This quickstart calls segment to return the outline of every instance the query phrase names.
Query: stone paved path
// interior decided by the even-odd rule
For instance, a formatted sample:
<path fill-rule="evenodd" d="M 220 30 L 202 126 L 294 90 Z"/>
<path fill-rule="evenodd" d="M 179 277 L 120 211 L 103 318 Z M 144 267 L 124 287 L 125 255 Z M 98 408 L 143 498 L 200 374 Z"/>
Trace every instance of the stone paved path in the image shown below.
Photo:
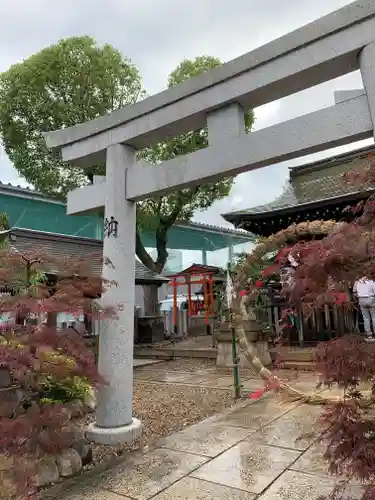
<path fill-rule="evenodd" d="M 319 495 L 329 493 L 339 481 L 328 475 L 326 464 L 321 460 L 322 449 L 309 438 L 299 439 L 313 428 L 321 408 L 317 407 L 281 402 L 275 395 L 269 395 L 254 403 L 249 400 L 242 404 L 159 441 L 157 448 L 144 453 L 137 453 L 128 457 L 121 465 L 90 480 L 80 487 L 65 494 L 64 500 L 211 500 L 316 500 Z M 184 384 L 203 384 L 214 387 L 229 387 L 232 382 L 231 376 L 214 373 L 213 369 L 201 370 L 197 373 L 158 372 L 151 366 L 136 370 L 135 377 Z M 305 391 L 314 391 L 316 379 L 310 375 L 302 375 L 294 384 Z M 353 484 L 349 493 L 353 498 L 361 498 L 365 490 L 358 484 Z M 251 390 L 259 386 L 259 380 L 250 377 L 242 383 Z"/>

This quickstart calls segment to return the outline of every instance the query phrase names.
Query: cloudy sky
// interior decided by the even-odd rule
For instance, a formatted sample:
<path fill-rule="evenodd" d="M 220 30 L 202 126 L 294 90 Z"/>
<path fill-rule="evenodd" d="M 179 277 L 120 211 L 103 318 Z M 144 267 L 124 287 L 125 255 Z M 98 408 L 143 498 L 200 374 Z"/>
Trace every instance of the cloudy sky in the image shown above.
<path fill-rule="evenodd" d="M 91 35 L 100 43 L 108 42 L 130 58 L 139 69 L 143 78 L 144 85 L 150 95 L 165 89 L 168 74 L 185 58 L 192 58 L 204 54 L 216 56 L 225 62 L 349 3 L 345 0 L 196 0 L 190 2 L 170 0 L 139 0 L 135 3 L 118 0 L 68 0 L 53 3 L 53 8 L 50 0 L 0 0 L 0 71 L 5 71 L 10 66 L 64 37 L 83 35 Z M 276 165 L 239 176 L 228 199 L 217 203 L 203 214 L 196 214 L 196 220 L 212 224 L 225 225 L 220 213 L 249 207 L 270 201 L 279 195 L 288 177 L 288 166 L 303 163 L 306 159 Z M 257 109 L 255 129 L 258 129 L 333 104 L 333 91 L 337 89 L 348 89 L 362 86 L 360 74 L 354 73 Z M 0 159 L 0 181 L 24 184 L 3 153 Z"/>

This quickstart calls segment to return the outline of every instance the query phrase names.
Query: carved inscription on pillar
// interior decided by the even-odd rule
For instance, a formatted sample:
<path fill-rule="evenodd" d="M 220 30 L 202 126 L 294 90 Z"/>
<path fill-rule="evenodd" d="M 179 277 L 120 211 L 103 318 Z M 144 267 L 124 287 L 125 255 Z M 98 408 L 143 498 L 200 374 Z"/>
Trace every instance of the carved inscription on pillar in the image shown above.
<path fill-rule="evenodd" d="M 104 237 L 111 237 L 109 236 L 117 237 L 118 233 L 118 222 L 112 215 L 110 218 L 106 217 L 104 221 Z"/>

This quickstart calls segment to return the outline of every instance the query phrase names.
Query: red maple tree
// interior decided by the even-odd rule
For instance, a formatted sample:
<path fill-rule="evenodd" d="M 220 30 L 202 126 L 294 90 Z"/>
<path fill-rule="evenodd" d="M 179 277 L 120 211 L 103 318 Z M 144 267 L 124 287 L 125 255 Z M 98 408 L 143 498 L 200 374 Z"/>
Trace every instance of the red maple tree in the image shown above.
<path fill-rule="evenodd" d="M 359 389 L 360 385 L 366 384 L 371 390 L 369 405 L 375 402 L 375 344 L 366 342 L 362 335 L 346 335 L 319 345 L 315 353 L 317 368 L 323 382 L 328 385 L 335 384 L 344 389 L 345 399 L 325 408 L 320 420 L 321 428 L 320 438 L 326 443 L 325 459 L 329 462 L 330 471 L 343 477 L 348 481 L 353 478 L 366 482 L 369 486 L 365 495 L 366 500 L 375 500 L 375 420 L 373 411 L 364 404 L 363 395 Z M 364 275 L 375 280 L 375 197 L 372 190 L 375 186 L 375 163 L 370 156 L 368 163 L 361 171 L 351 172 L 344 176 L 344 181 L 358 187 L 358 191 L 368 187 L 367 199 L 354 207 L 347 207 L 346 212 L 352 214 L 351 221 L 345 216 L 330 234 L 321 239 L 313 239 L 295 244 L 286 250 L 298 261 L 298 266 L 293 276 L 293 284 L 287 291 L 288 299 L 292 307 L 297 307 L 303 310 L 306 316 L 314 310 L 327 304 L 338 304 L 343 307 L 353 308 L 357 306 L 350 292 L 353 282 Z M 332 498 L 338 498 L 340 492 L 335 491 Z"/>
<path fill-rule="evenodd" d="M 106 383 L 99 376 L 93 353 L 86 345 L 83 335 L 70 328 L 58 329 L 56 325 L 57 313 L 92 314 L 93 299 L 98 298 L 112 283 L 107 283 L 95 275 L 83 260 L 67 258 L 62 261 L 37 251 L 23 255 L 11 248 L 0 251 L 0 315 L 8 314 L 14 319 L 2 325 L 0 333 L 0 375 L 10 382 L 0 389 L 0 458 L 9 457 L 14 463 L 11 479 L 0 471 L 0 489 L 7 482 L 15 482 L 18 490 L 27 489 L 33 486 L 36 460 L 70 445 L 71 435 L 67 430 L 69 417 L 66 405 L 45 398 L 44 383 L 46 379 L 64 382 L 79 377 L 93 386 L 99 383 Z M 96 303 L 96 315 L 108 317 L 115 314 L 115 309 L 102 310 Z M 42 322 L 43 315 L 47 320 Z"/>

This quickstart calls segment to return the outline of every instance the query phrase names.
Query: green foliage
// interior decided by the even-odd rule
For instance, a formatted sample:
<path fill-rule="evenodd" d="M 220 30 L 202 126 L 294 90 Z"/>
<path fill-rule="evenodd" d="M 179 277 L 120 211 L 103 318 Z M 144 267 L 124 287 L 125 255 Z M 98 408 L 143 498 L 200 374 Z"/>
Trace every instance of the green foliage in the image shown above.
<path fill-rule="evenodd" d="M 46 48 L 21 63 L 15 65 L 0 76 L 0 132 L 5 150 L 18 172 L 39 191 L 59 199 L 65 199 L 67 192 L 88 182 L 87 172 L 62 163 L 59 156 L 46 149 L 43 132 L 67 127 L 92 119 L 133 103 L 145 95 L 138 70 L 114 48 L 107 44 L 100 48 L 91 37 L 72 37 Z M 159 272 L 163 269 L 167 256 L 168 231 L 177 220 L 189 221 L 197 210 L 204 210 L 229 194 L 233 181 L 231 177 L 218 182 L 206 184 L 172 193 L 165 196 L 139 203 L 137 207 L 138 235 L 137 240 L 137 255 L 145 265 Z M 208 147 L 207 129 L 196 130 L 139 152 L 139 156 L 151 163 L 155 164 Z M 168 86 L 171 87 L 220 65 L 220 59 L 208 56 L 201 56 L 191 60 L 185 60 L 169 75 Z M 152 230 L 156 233 L 157 262 L 153 261 L 143 246 L 139 236 L 139 230 Z M 246 115 L 246 129 L 250 131 L 255 116 L 251 110 Z M 97 166 L 92 168 L 90 174 L 104 174 L 103 167 Z"/>
<path fill-rule="evenodd" d="M 270 252 L 255 262 L 251 262 L 247 267 L 247 279 L 251 279 L 253 282 L 261 278 L 262 272 L 267 268 L 273 264 L 276 252 Z M 232 272 L 235 277 L 243 268 L 246 260 L 248 256 L 248 252 L 244 251 L 235 254 L 235 261 L 232 267 Z"/>
<path fill-rule="evenodd" d="M 161 259 L 166 258 L 165 252 L 167 241 L 167 230 L 178 220 L 189 221 L 197 210 L 204 210 L 208 208 L 217 200 L 225 198 L 229 193 L 233 183 L 233 178 L 228 178 L 214 183 L 204 184 L 172 193 L 167 196 L 142 202 L 138 210 L 138 224 L 141 229 L 152 230 L 156 231 L 159 266 L 155 269 L 160 271 L 166 262 Z M 164 161 L 202 149 L 208 146 L 207 127 L 181 135 L 166 142 L 157 144 L 152 148 L 141 151 L 141 157 L 152 164 L 158 164 Z M 170 75 L 168 81 L 168 87 L 170 88 L 221 65 L 221 61 L 215 57 L 205 56 L 200 56 L 192 60 L 185 59 Z M 246 130 L 250 132 L 255 116 L 251 110 L 245 117 Z M 145 265 L 149 264 L 139 256 Z"/>
<path fill-rule="evenodd" d="M 246 260 L 248 254 L 246 251 L 242 251 L 237 253 L 234 255 L 234 263 L 232 267 L 233 274 L 236 275 L 242 268 Z"/>
<path fill-rule="evenodd" d="M 0 211 L 0 232 L 5 231 L 6 231 L 10 228 L 9 227 L 8 217 L 6 213 L 1 213 Z M 7 240 L 7 234 L 2 234 L 4 235 L 0 235 L 0 248 L 4 248 L 6 246 Z"/>
<path fill-rule="evenodd" d="M 143 94 L 141 79 L 138 71 L 132 64 L 110 45 L 98 46 L 90 36 L 68 38 L 46 48 L 22 62 L 12 66 L 0 76 L 0 132 L 5 150 L 17 171 L 40 192 L 63 199 L 68 191 L 87 182 L 85 173 L 79 169 L 62 164 L 59 158 L 47 149 L 43 136 L 44 132 L 71 126 L 100 116 L 137 101 Z"/>
<path fill-rule="evenodd" d="M 63 404 L 75 400 L 84 400 L 86 395 L 90 393 L 91 389 L 91 385 L 86 380 L 79 377 L 71 377 L 60 380 L 55 377 L 47 376 L 43 378 L 41 383 L 42 389 L 41 393 L 42 397 L 41 399 L 44 404 L 52 403 L 56 404 L 57 403 Z"/>
<path fill-rule="evenodd" d="M 42 404 L 57 403 L 63 404 L 77 399 L 83 401 L 86 395 L 92 391 L 92 386 L 87 379 L 77 376 L 69 376 L 61 379 L 55 376 L 42 374 L 39 378 L 38 386 L 40 387 L 40 395 Z M 67 370 L 74 369 L 75 361 L 71 358 L 63 355 L 57 352 L 47 352 L 43 354 L 42 359 L 61 366 L 65 366 Z M 0 345 L 22 350 L 25 349 L 25 344 L 14 340 L 7 339 L 0 337 Z"/>
<path fill-rule="evenodd" d="M 156 229 L 162 225 L 168 228 L 177 220 L 190 221 L 195 211 L 208 209 L 215 201 L 227 197 L 234 181 L 231 177 L 218 182 L 206 184 L 174 192 L 167 196 L 143 202 L 141 206 L 139 223 L 143 229 Z M 188 154 L 204 148 L 208 146 L 207 128 L 193 131 L 156 145 L 152 148 L 142 151 L 141 156 L 150 163 L 157 164 L 175 157 Z M 184 60 L 170 75 L 168 81 L 168 88 L 173 87 L 187 80 L 221 65 L 221 61 L 215 57 L 201 56 L 191 60 Z M 248 112 L 246 116 L 246 127 L 249 132 L 253 123 L 254 117 L 253 112 Z"/>
<path fill-rule="evenodd" d="M 8 230 L 9 229 L 9 225 L 8 216 L 6 213 L 0 213 L 0 231 Z"/>

